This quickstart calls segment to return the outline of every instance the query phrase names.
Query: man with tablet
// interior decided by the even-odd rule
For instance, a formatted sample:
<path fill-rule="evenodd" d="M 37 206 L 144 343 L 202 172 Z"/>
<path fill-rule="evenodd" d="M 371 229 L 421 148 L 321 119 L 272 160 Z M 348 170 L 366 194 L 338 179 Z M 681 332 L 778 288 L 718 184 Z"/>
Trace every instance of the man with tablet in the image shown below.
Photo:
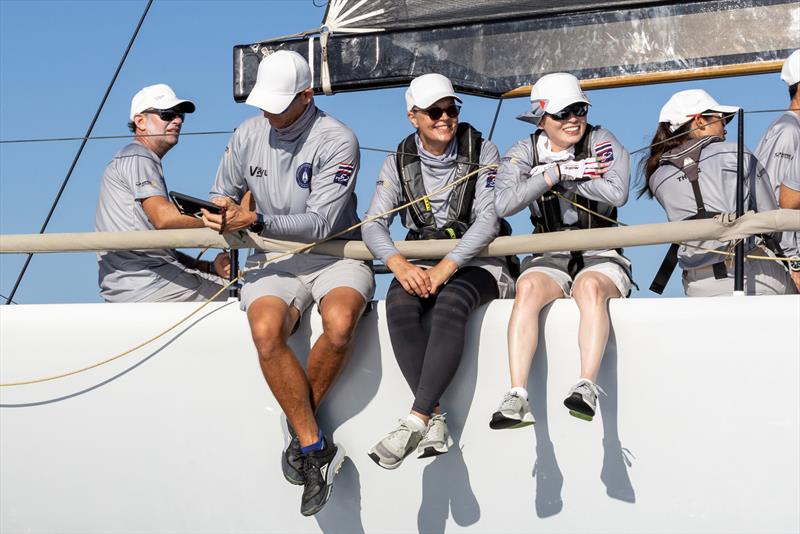
<path fill-rule="evenodd" d="M 315 242 L 335 235 L 358 222 L 354 189 L 359 163 L 358 141 L 350 129 L 315 106 L 309 65 L 301 55 L 290 51 L 277 51 L 266 57 L 259 66 L 256 83 L 246 102 L 264 113 L 247 120 L 238 127 L 225 150 L 211 194 L 212 201 L 226 208 L 225 217 L 204 211 L 206 226 L 225 233 L 248 228 L 266 237 L 304 242 Z M 364 262 L 311 253 L 294 255 L 273 260 L 278 254 L 256 253 L 248 258 L 242 293 L 242 308 L 246 310 L 263 375 L 288 420 L 288 445 L 282 456 L 283 474 L 290 483 L 304 486 L 300 509 L 303 515 L 315 515 L 327 502 L 335 475 L 344 459 L 344 449 L 318 428 L 315 412 L 342 368 L 358 321 L 375 290 L 372 269 Z M 306 373 L 287 343 L 301 315 L 315 302 L 322 317 L 323 331 L 308 355 Z M 240 201 L 247 192 L 252 192 L 255 209 Z M 360 232 L 352 232 L 342 238 L 360 239 Z"/>
<path fill-rule="evenodd" d="M 135 139 L 116 154 L 106 168 L 102 178 L 96 213 L 95 230 L 108 232 L 204 227 L 200 219 L 182 214 L 169 200 L 161 163 L 162 159 L 178 142 L 185 114 L 195 112 L 195 105 L 191 101 L 178 99 L 173 90 L 164 83 L 145 87 L 132 98 L 129 127 Z M 225 253 L 219 253 L 213 262 L 199 260 L 173 249 L 140 251 L 113 251 L 98 253 L 100 295 L 108 302 L 207 301 L 222 288 L 229 273 L 229 256 Z M 215 299 L 224 300 L 228 297 L 224 292 Z"/>

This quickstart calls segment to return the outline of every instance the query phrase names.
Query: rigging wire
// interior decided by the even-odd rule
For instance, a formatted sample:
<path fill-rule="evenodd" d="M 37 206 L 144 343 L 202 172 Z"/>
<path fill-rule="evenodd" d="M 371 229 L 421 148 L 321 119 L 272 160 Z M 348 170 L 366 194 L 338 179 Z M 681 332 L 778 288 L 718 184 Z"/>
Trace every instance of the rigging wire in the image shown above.
<path fill-rule="evenodd" d="M 40 234 L 44 234 L 59 201 L 74 170 L 95 125 L 112 89 L 133 44 L 152 4 L 153 0 L 149 0 L 132 35 L 110 82 L 90 124 L 79 148 L 43 223 L 39 232 Z M 6 306 L 11 302 L 26 272 L 32 258 L 33 254 L 29 253 L 26 259 L 14 285 L 9 295 L 6 299 Z"/>

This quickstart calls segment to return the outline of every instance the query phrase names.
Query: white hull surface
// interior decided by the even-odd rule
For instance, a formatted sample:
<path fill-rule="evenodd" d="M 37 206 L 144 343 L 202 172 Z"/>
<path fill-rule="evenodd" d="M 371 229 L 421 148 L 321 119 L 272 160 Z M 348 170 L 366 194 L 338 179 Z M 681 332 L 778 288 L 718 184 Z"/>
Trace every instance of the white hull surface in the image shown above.
<path fill-rule="evenodd" d="M 457 447 L 439 459 L 408 459 L 397 471 L 384 471 L 365 454 L 408 411 L 412 399 L 391 351 L 382 302 L 362 321 L 350 362 L 323 407 L 322 424 L 349 452 L 327 507 L 312 519 L 299 515 L 301 488 L 285 483 L 280 470 L 280 410 L 261 375 L 244 314 L 235 303 L 212 304 L 170 336 L 108 365 L 51 383 L 0 388 L 0 526 L 2 533 L 265 532 L 752 532 L 798 532 L 800 528 L 800 296 L 617 300 L 611 303 L 613 331 L 600 375 L 601 413 L 590 423 L 569 416 L 561 401 L 578 375 L 577 310 L 572 301 L 557 301 L 542 318 L 542 336 L 529 384 L 536 426 L 517 430 L 491 431 L 487 423 L 508 385 L 505 332 L 512 301 L 496 301 L 476 312 L 469 323 L 464 360 L 443 402 Z M 155 334 L 196 307 L 190 304 L 0 306 L 0 377 L 6 382 L 66 372 L 116 354 Z M 303 356 L 321 329 L 316 311 L 291 341 Z"/>

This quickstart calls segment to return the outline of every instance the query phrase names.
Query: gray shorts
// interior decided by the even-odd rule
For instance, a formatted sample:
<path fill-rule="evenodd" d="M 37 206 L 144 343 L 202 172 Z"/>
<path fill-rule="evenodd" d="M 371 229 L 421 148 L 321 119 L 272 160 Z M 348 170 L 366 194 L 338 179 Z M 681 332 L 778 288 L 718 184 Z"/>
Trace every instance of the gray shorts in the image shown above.
<path fill-rule="evenodd" d="M 228 297 L 227 290 L 215 296 L 222 288 L 227 281 L 215 275 L 205 273 L 187 268 L 170 279 L 166 284 L 146 296 L 142 301 L 151 302 L 180 302 L 207 301 L 212 299 L 216 301 L 225 301 Z"/>
<path fill-rule="evenodd" d="M 597 272 L 609 278 L 619 291 L 623 298 L 628 297 L 632 286 L 631 262 L 613 249 L 596 254 L 584 256 L 584 268 L 576 275 L 575 280 L 587 272 Z M 547 253 L 543 255 L 528 256 L 524 259 L 521 266 L 522 272 L 519 279 L 530 273 L 537 272 L 545 274 L 558 284 L 566 297 L 571 296 L 571 288 L 574 281 L 568 271 L 568 265 L 571 258 L 569 254 L 559 253 Z"/>
<path fill-rule="evenodd" d="M 257 253 L 248 257 L 245 268 L 250 269 L 245 274 L 241 297 L 241 309 L 246 310 L 257 299 L 264 296 L 274 296 L 303 312 L 315 302 L 319 303 L 326 294 L 335 288 L 348 287 L 357 290 L 367 302 L 372 299 L 375 289 L 374 275 L 370 266 L 362 261 L 317 254 L 302 254 L 287 256 L 258 267 L 269 259 L 279 257 L 281 253 Z"/>
<path fill-rule="evenodd" d="M 766 260 L 746 260 L 744 264 L 744 289 L 746 295 L 771 295 L 796 294 L 797 290 L 787 270 L 779 262 Z M 713 267 L 709 266 L 696 269 L 688 269 L 683 271 L 682 280 L 686 296 L 693 297 L 728 296 L 733 294 L 734 284 L 734 270 L 733 261 L 725 261 L 728 274 L 727 278 L 716 279 L 713 272 Z M 754 255 L 772 255 L 758 247 L 750 252 Z"/>

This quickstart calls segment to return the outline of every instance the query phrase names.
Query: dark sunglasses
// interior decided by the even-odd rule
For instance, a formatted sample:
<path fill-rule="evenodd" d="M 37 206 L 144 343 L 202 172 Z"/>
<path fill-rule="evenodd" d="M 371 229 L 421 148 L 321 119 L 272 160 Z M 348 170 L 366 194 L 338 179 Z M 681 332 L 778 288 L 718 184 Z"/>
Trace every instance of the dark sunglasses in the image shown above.
<path fill-rule="evenodd" d="M 450 118 L 457 118 L 460 112 L 460 107 L 454 104 L 446 108 L 433 107 L 426 109 L 417 109 L 417 111 L 421 112 L 429 116 L 433 120 L 439 120 L 445 112 Z"/>
<path fill-rule="evenodd" d="M 557 120 L 561 121 L 566 120 L 573 114 L 577 117 L 585 117 L 588 113 L 589 105 L 585 103 L 575 103 L 570 105 L 555 113 L 547 113 L 552 117 Z"/>
<path fill-rule="evenodd" d="M 183 121 L 185 117 L 185 113 L 174 109 L 159 110 L 155 109 L 149 109 L 142 112 L 142 113 L 157 114 L 162 121 L 168 122 L 172 122 L 175 118 L 179 118 Z"/>

